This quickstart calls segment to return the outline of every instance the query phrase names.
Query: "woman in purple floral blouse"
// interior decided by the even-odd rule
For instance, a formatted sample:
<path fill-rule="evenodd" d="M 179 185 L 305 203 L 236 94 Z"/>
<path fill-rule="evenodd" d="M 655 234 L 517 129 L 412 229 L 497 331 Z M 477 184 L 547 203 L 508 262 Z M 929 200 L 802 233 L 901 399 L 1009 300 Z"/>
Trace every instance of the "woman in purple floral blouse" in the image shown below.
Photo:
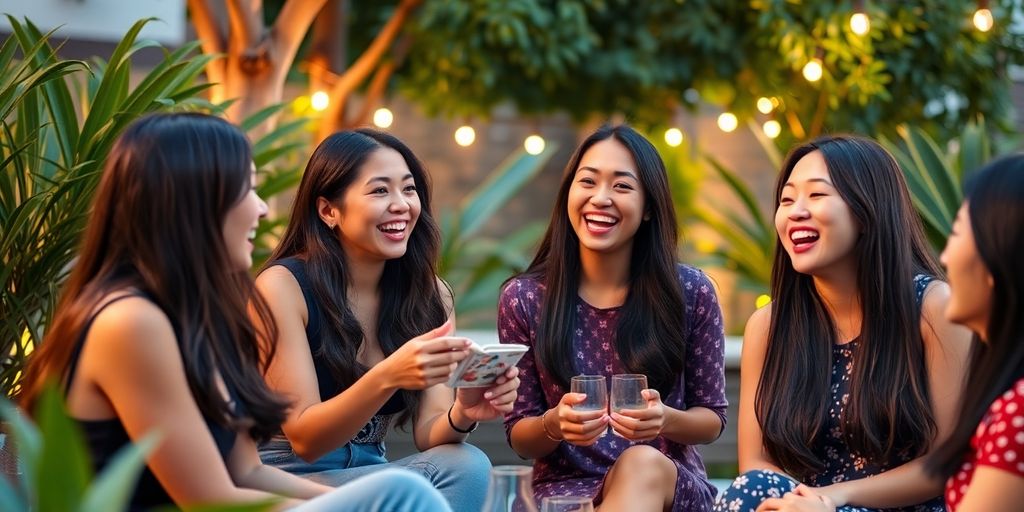
<path fill-rule="evenodd" d="M 501 296 L 498 316 L 500 341 L 531 346 L 520 364 L 522 385 L 513 411 L 504 417 L 510 446 L 523 457 L 535 459 L 534 488 L 538 498 L 563 495 L 592 496 L 596 504 L 610 510 L 710 510 L 715 491 L 706 478 L 701 457 L 694 445 L 716 440 L 725 426 L 724 347 L 721 313 L 712 284 L 700 270 L 676 262 L 677 228 L 664 165 L 652 144 L 628 126 L 603 126 L 581 144 L 567 167 L 550 224 L 538 253 L 526 272 L 507 283 Z M 616 413 L 573 410 L 585 396 L 568 392 L 571 376 L 582 374 L 614 375 L 622 372 L 647 374 L 650 389 L 642 391 L 648 407 Z M 619 436 L 603 436 L 610 426 Z"/>

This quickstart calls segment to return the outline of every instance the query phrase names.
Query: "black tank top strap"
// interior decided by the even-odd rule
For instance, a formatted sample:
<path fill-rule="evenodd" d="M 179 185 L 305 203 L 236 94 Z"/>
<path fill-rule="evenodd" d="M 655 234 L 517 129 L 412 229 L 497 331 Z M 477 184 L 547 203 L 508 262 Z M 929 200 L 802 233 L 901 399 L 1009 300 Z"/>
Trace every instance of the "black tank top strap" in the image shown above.
<path fill-rule="evenodd" d="M 307 272 L 305 261 L 295 257 L 288 257 L 275 261 L 271 266 L 278 265 L 285 267 L 293 276 L 296 280 L 301 290 L 306 304 L 307 312 L 307 322 L 306 331 L 311 343 L 319 343 L 319 336 L 313 336 L 319 333 L 321 321 L 321 315 L 318 303 L 314 296 L 312 283 Z"/>
<path fill-rule="evenodd" d="M 132 291 L 115 297 L 106 301 L 94 310 L 83 326 L 77 339 L 73 349 L 72 354 L 68 362 L 67 373 L 64 388 L 64 394 L 66 397 L 70 390 L 77 369 L 77 365 L 83 351 L 86 338 L 92 325 L 101 312 L 111 305 L 122 300 L 135 297 L 150 299 L 144 293 L 137 291 Z"/>

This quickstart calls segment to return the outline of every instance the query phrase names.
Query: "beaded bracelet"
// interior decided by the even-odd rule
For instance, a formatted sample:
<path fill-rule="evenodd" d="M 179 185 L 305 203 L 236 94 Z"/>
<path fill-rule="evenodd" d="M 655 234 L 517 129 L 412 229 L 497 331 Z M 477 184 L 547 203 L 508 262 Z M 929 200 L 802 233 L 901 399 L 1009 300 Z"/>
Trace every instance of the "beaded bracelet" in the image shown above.
<path fill-rule="evenodd" d="M 463 434 L 469 434 L 475 431 L 479 425 L 479 423 L 474 421 L 468 429 L 462 429 L 456 426 L 453 420 L 451 415 L 454 404 L 448 409 L 447 418 L 451 429 L 458 433 Z"/>

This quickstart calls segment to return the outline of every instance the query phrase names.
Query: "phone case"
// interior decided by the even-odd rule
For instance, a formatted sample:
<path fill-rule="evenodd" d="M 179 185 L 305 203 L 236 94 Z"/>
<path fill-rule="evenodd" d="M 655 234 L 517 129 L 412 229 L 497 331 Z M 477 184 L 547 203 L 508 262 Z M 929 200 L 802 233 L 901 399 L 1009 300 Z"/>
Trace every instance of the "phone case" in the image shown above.
<path fill-rule="evenodd" d="M 475 345 L 471 346 L 470 355 L 460 363 L 446 385 L 453 388 L 464 387 L 487 387 L 493 385 L 497 378 L 510 368 L 515 365 L 528 349 L 527 345 L 509 344 L 491 345 L 482 347 Z"/>

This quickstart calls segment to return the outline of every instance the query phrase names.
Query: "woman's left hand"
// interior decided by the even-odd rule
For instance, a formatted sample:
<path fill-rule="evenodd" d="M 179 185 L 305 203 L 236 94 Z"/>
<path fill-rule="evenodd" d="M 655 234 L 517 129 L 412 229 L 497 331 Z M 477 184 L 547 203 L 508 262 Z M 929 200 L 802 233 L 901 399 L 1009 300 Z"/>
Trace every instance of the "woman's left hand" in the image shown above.
<path fill-rule="evenodd" d="M 654 439 L 661 434 L 664 427 L 665 417 L 665 407 L 660 398 L 660 393 L 654 389 L 644 389 L 642 394 L 648 405 L 645 409 L 625 409 L 611 414 L 611 425 L 615 432 L 627 439 L 633 441 L 646 441 Z"/>
<path fill-rule="evenodd" d="M 477 422 L 495 419 L 512 410 L 520 383 L 518 367 L 512 367 L 496 380 L 494 385 L 488 388 L 458 388 L 456 395 L 456 403 L 462 410 L 467 418 Z"/>
<path fill-rule="evenodd" d="M 837 507 L 828 496 L 816 493 L 816 490 L 800 484 L 794 491 L 786 494 L 781 498 L 770 498 L 766 500 L 757 508 L 757 512 L 835 512 Z"/>

